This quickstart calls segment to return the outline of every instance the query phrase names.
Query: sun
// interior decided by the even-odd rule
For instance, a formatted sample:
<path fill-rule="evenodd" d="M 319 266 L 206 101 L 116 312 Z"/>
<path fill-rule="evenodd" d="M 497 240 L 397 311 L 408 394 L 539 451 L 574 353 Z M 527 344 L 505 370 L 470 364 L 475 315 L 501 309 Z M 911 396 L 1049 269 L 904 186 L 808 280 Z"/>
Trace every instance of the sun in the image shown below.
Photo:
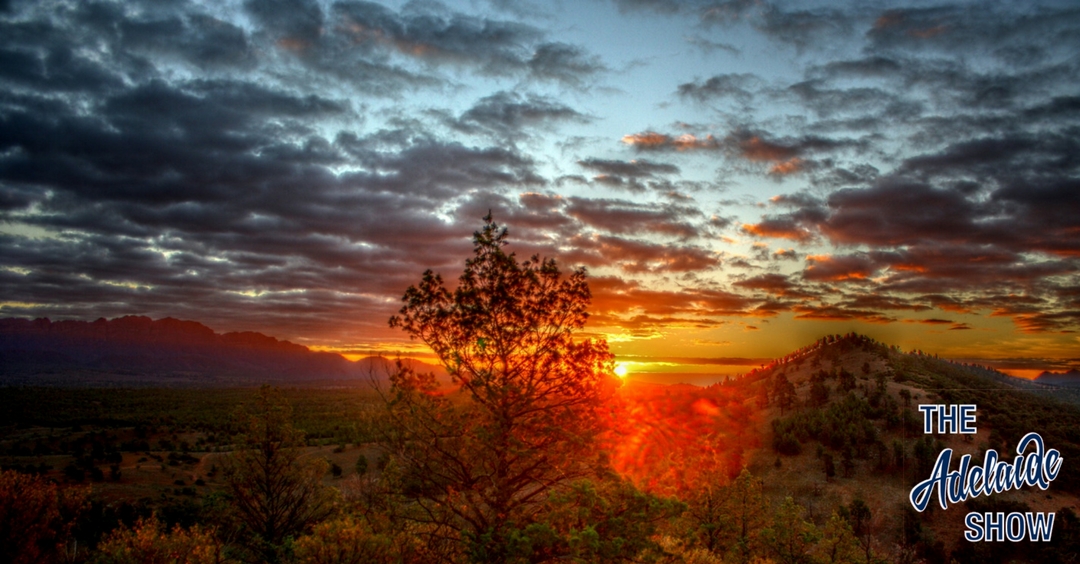
<path fill-rule="evenodd" d="M 628 372 L 628 369 L 626 365 L 619 362 L 614 368 L 614 372 L 617 376 L 621 378 L 625 378 Z"/>

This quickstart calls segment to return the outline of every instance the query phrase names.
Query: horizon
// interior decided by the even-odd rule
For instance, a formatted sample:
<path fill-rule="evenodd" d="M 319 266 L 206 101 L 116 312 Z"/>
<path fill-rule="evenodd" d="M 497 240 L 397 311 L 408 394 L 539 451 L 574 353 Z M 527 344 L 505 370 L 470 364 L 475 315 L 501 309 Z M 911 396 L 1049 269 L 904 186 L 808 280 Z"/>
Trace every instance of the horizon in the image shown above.
<path fill-rule="evenodd" d="M 273 2 L 79 3 L 0 2 L 0 164 L 0 317 L 94 320 L 128 315 L 195 320 L 219 332 L 254 331 L 326 352 L 431 354 L 386 323 L 427 268 L 456 281 L 485 212 L 509 230 L 510 251 L 555 259 L 563 273 L 585 266 L 593 298 L 585 336 L 603 337 L 631 374 L 734 374 L 830 334 L 859 333 L 892 346 L 981 363 L 1023 378 L 1080 367 L 1080 99 L 1074 90 L 1080 79 L 1080 11 L 1072 3 L 816 1 L 602 0 L 560 3 L 277 0 Z"/>
<path fill-rule="evenodd" d="M 783 355 L 769 358 L 703 357 L 693 359 L 669 358 L 642 361 L 637 357 L 624 355 L 615 357 L 616 375 L 623 381 L 662 385 L 685 384 L 701 387 L 723 382 L 730 378 L 737 379 L 754 371 L 769 367 L 794 352 L 821 342 L 830 337 L 842 337 L 848 334 L 826 334 L 792 349 Z M 1061 374 L 1080 372 L 1080 365 L 1066 365 L 1058 370 L 1030 368 L 1025 358 L 1020 364 L 1021 368 L 1011 368 L 1010 360 L 1000 361 L 972 358 L 950 358 L 937 356 L 933 353 L 916 349 L 909 350 L 897 349 L 902 354 L 934 356 L 949 363 L 982 366 L 1003 374 L 1026 380 L 1033 380 L 1041 374 Z M 367 359 L 400 359 L 416 361 L 445 370 L 440 360 L 433 352 L 373 351 L 340 351 L 319 347 L 300 346 L 311 352 L 334 354 L 352 363 L 358 363 Z M 216 336 L 240 333 L 251 333 L 272 339 L 280 344 L 297 344 L 262 332 L 220 332 L 196 320 L 169 318 L 154 319 L 143 316 L 130 315 L 110 319 L 100 318 L 93 320 L 74 319 L 54 320 L 46 318 L 0 318 L 0 322 L 9 320 L 83 323 L 89 325 L 101 322 L 113 322 L 129 318 L 148 319 L 152 322 L 173 321 L 186 324 L 195 323 L 211 331 Z M 706 368 L 688 372 L 686 367 L 694 365 L 728 368 L 722 371 L 710 370 Z M 876 341 L 890 347 L 897 347 L 891 343 Z M 858 336 L 865 336 L 858 333 L 849 333 Z"/>

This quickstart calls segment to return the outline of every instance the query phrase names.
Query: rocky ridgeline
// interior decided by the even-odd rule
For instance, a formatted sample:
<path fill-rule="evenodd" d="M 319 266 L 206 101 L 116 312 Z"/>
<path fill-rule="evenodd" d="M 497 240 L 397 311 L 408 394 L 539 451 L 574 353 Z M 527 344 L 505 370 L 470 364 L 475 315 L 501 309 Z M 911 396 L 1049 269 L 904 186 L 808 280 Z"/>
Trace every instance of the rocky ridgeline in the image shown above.
<path fill-rule="evenodd" d="M 231 385 L 236 384 L 308 382 L 316 380 L 346 380 L 366 377 L 371 367 L 349 361 L 337 354 L 310 351 L 307 347 L 254 332 L 217 333 L 201 323 L 170 318 L 155 320 L 146 317 L 128 316 L 110 320 L 53 322 L 48 319 L 0 319 L 0 384 L 90 385 L 103 384 L 158 385 Z"/>

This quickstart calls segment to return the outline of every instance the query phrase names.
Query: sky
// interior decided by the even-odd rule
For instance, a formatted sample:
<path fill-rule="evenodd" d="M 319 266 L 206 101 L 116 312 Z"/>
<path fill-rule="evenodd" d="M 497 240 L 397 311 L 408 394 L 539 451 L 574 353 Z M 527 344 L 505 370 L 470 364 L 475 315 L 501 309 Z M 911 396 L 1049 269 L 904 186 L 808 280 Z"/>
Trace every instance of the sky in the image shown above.
<path fill-rule="evenodd" d="M 1080 43 L 1080 7 L 1073 2 L 791 2 L 764 0 L 633 0 L 402 2 L 275 0 L 241 2 L 0 0 L 0 317 L 79 319 L 140 315 L 198 320 L 218 331 L 249 330 L 348 355 L 425 351 L 387 323 L 406 288 L 430 268 L 452 281 L 460 274 L 485 213 L 508 228 L 513 252 L 555 258 L 564 269 L 587 267 L 593 298 L 587 334 L 604 338 L 631 373 L 736 374 L 827 335 L 855 331 L 909 349 L 993 365 L 1023 376 L 1080 365 Z"/>

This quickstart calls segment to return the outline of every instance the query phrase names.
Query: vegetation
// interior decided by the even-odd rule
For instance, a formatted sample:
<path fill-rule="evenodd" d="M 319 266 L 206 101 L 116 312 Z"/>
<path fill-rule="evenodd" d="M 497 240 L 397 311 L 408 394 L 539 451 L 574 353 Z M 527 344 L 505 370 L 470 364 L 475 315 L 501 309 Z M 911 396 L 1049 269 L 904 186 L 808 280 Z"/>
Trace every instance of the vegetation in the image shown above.
<path fill-rule="evenodd" d="M 286 541 L 299 535 L 334 512 L 334 491 L 322 485 L 321 477 L 326 473 L 328 465 L 323 459 L 303 459 L 300 447 L 303 443 L 302 434 L 294 429 L 291 423 L 291 409 L 273 389 L 263 386 L 252 411 L 243 415 L 246 425 L 244 439 L 226 461 L 226 486 L 231 498 L 231 508 L 237 522 L 240 544 L 251 553 L 253 560 L 274 563 L 284 560 L 287 553 Z"/>

